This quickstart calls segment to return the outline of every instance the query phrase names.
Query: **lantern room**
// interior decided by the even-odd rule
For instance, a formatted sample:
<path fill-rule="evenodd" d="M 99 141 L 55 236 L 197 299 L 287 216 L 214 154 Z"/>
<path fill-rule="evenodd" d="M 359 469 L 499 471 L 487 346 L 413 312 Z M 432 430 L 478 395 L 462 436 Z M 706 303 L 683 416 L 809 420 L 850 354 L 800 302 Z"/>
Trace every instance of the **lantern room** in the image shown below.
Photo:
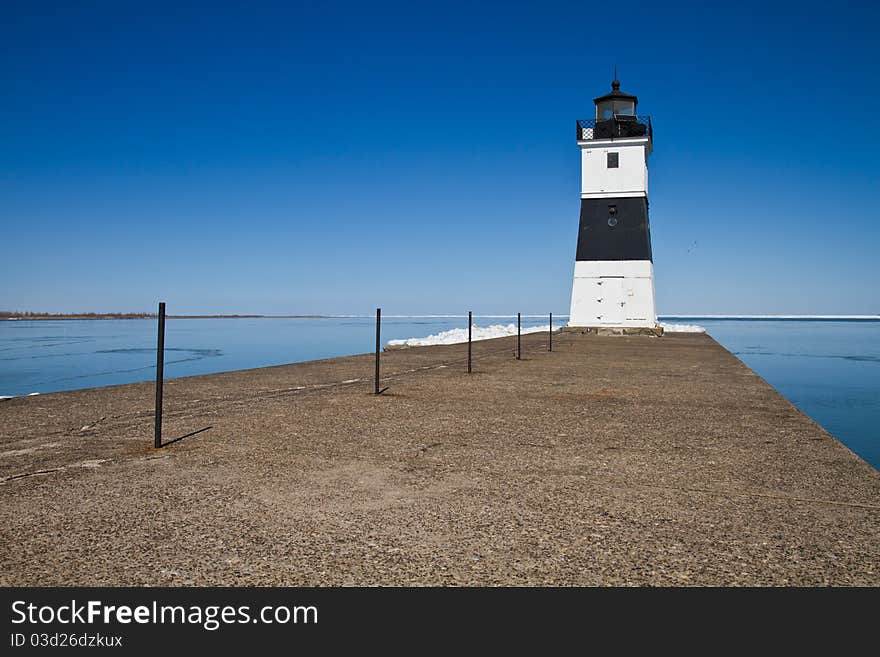
<path fill-rule="evenodd" d="M 620 82 L 615 79 L 612 83 L 612 89 L 611 93 L 595 98 L 594 101 L 596 108 L 596 120 L 601 121 L 613 119 L 617 117 L 625 116 L 632 117 L 636 116 L 636 109 L 638 101 L 636 96 L 624 93 L 620 91 Z"/>

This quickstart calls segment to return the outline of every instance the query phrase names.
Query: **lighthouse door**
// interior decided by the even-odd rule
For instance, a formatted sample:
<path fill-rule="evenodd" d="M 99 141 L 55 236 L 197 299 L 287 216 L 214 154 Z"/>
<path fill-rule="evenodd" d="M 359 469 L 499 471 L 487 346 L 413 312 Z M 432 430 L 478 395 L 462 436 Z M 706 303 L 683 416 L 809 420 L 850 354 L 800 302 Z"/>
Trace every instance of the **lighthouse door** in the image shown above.
<path fill-rule="evenodd" d="M 624 294 L 623 277 L 601 277 L 602 299 L 602 304 L 603 316 L 601 322 L 602 324 L 621 325 L 625 318 L 624 307 L 625 299 Z"/>

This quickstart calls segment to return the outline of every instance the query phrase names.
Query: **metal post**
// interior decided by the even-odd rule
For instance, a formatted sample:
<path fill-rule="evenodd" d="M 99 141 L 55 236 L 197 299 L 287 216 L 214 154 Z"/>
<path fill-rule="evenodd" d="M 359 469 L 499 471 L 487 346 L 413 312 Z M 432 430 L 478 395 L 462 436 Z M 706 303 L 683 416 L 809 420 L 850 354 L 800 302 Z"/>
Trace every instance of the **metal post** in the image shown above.
<path fill-rule="evenodd" d="M 380 395 L 380 337 L 381 315 L 381 308 L 377 308 L 376 315 L 376 334 L 375 357 L 375 386 L 374 390 L 376 395 Z"/>
<path fill-rule="evenodd" d="M 469 374 L 472 373 L 472 311 L 468 311 L 468 350 L 467 367 L 467 371 Z"/>
<path fill-rule="evenodd" d="M 517 312 L 517 336 L 518 340 L 517 341 L 517 360 L 521 360 L 521 313 Z"/>
<path fill-rule="evenodd" d="M 156 390 L 155 413 L 154 438 L 154 448 L 160 448 L 162 445 L 162 421 L 163 399 L 164 361 L 165 314 L 165 302 L 159 302 L 158 319 L 157 357 L 156 376 Z"/>
<path fill-rule="evenodd" d="M 552 311 L 549 315 L 549 351 L 552 352 L 552 339 L 553 331 L 552 320 L 553 318 Z"/>

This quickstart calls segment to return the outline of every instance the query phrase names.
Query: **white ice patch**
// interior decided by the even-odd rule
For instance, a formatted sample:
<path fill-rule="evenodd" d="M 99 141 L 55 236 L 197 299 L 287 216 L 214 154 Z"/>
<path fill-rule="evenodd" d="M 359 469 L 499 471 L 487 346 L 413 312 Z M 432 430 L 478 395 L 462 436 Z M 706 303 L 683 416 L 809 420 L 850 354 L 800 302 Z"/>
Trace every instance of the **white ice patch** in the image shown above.
<path fill-rule="evenodd" d="M 443 345 L 465 343 L 468 339 L 468 332 L 466 328 L 456 328 L 425 337 L 393 340 L 388 342 L 388 346 L 422 346 Z M 472 340 L 476 341 L 516 335 L 517 331 L 516 324 L 511 323 L 507 325 L 494 325 L 483 327 L 473 325 L 472 330 Z M 521 334 L 549 332 L 549 325 L 522 327 Z"/>
<path fill-rule="evenodd" d="M 659 322 L 659 326 L 663 328 L 665 332 L 676 333 L 705 333 L 705 328 L 701 326 L 689 324 L 675 324 L 663 322 Z"/>
<path fill-rule="evenodd" d="M 16 396 L 12 395 L 0 395 L 0 401 L 16 398 Z M 35 392 L 34 393 L 30 393 L 24 396 L 36 396 L 40 394 L 41 393 Z"/>

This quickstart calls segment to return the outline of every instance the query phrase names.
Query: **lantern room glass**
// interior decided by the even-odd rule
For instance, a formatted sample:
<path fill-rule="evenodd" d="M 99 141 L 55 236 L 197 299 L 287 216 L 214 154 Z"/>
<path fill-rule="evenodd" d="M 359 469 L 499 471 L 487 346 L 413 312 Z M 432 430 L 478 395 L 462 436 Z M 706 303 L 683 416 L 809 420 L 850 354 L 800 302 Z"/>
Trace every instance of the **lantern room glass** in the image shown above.
<path fill-rule="evenodd" d="M 596 106 L 596 118 L 599 120 L 606 120 L 611 119 L 616 115 L 624 115 L 631 116 L 635 115 L 635 104 L 633 100 L 615 99 L 607 99 L 599 102 Z"/>

